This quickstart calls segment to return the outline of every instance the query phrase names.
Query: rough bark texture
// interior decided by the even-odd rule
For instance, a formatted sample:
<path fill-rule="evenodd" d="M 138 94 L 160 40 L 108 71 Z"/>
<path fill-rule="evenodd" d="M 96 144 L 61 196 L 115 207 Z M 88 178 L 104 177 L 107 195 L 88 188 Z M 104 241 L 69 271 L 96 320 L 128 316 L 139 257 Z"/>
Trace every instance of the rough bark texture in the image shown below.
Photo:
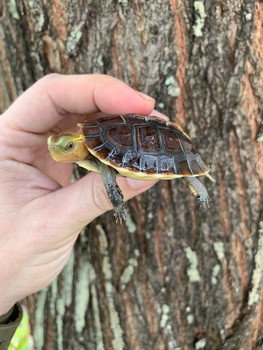
<path fill-rule="evenodd" d="M 158 109 L 183 126 L 187 130 L 206 161 L 211 164 L 216 183 L 203 180 L 211 196 L 211 209 L 205 212 L 198 208 L 193 197 L 180 180 L 161 182 L 145 194 L 129 202 L 128 218 L 124 226 L 115 226 L 112 213 L 108 213 L 88 226 L 81 234 L 66 268 L 51 286 L 28 301 L 36 349 L 95 349 L 99 350 L 140 349 L 172 350 L 177 349 L 263 349 L 263 203 L 263 142 L 262 120 L 263 98 L 263 43 L 262 39 L 263 3 L 250 0 L 199 1 L 181 0 L 107 0 L 51 0 L 4 0 L 0 5 L 0 107 L 2 111 L 21 93 L 40 77 L 50 72 L 73 73 L 105 73 L 118 77 L 134 87 L 155 97 Z"/>

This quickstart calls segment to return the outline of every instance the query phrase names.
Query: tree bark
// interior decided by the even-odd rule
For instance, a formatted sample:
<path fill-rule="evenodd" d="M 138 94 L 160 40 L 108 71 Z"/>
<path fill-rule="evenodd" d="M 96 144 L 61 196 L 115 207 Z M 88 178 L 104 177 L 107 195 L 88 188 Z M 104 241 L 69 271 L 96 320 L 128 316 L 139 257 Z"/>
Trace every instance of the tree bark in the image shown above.
<path fill-rule="evenodd" d="M 87 349 L 91 350 L 150 349 L 162 350 L 187 349 L 262 349 L 263 345 L 263 200 L 263 133 L 262 128 L 263 90 L 262 30 L 263 20 L 263 2 L 244 0 L 229 1 L 151 0 L 95 0 L 55 0 L 49 1 L 3 0 L 0 9 L 0 111 L 4 111 L 18 95 L 42 76 L 51 72 L 68 73 L 103 73 L 112 75 L 157 99 L 156 108 L 184 127 L 208 164 L 210 163 L 216 183 L 203 179 L 211 198 L 211 208 L 205 212 L 199 209 L 192 195 L 180 180 L 159 182 L 153 189 L 128 203 L 128 217 L 124 225 L 115 225 L 111 211 L 94 221 L 81 233 L 69 262 L 57 280 L 42 292 L 28 298 L 31 324 L 35 342 L 35 349 Z M 83 176 L 77 168 L 76 177 Z"/>

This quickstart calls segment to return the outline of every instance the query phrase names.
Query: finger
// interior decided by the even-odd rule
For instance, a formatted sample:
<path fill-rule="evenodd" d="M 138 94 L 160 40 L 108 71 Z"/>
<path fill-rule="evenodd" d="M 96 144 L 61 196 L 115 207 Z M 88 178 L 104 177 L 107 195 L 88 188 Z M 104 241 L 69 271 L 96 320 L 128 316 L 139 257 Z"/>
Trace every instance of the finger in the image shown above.
<path fill-rule="evenodd" d="M 73 114 L 85 114 L 94 113 L 100 111 L 110 114 L 131 113 L 149 114 L 152 110 L 154 106 L 154 100 L 147 96 L 136 91 L 119 80 L 109 76 L 103 75 L 63 75 L 53 74 L 45 77 L 37 82 L 15 101 L 5 114 L 8 119 L 8 123 L 16 128 L 35 133 L 43 133 L 48 131 L 54 127 L 65 118 L 69 118 Z"/>
<path fill-rule="evenodd" d="M 109 200 L 99 174 L 90 173 L 71 185 L 60 189 L 47 195 L 45 199 L 49 203 L 45 203 L 45 208 L 51 213 L 61 213 L 60 217 L 55 219 L 58 226 L 67 228 L 70 227 L 75 231 L 81 230 L 84 226 L 100 215 L 113 208 Z M 154 185 L 156 181 L 135 180 L 128 178 L 118 177 L 117 181 L 122 191 L 125 201 L 145 191 Z M 54 217 L 54 214 L 53 214 L 48 217 Z"/>

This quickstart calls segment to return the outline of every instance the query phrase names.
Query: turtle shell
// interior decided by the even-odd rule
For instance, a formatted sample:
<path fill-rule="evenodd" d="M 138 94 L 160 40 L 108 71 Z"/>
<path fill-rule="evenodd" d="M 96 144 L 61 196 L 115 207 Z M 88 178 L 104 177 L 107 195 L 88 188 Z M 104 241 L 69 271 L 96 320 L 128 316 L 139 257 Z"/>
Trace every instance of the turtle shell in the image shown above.
<path fill-rule="evenodd" d="M 122 175 L 137 178 L 149 179 L 152 178 L 169 179 L 178 177 L 206 175 L 211 169 L 205 164 L 200 155 L 193 145 L 187 134 L 177 125 L 159 118 L 130 114 L 128 115 L 117 115 L 104 117 L 93 121 L 87 121 L 79 124 L 83 134 L 86 145 L 91 154 L 104 163 L 114 168 Z"/>

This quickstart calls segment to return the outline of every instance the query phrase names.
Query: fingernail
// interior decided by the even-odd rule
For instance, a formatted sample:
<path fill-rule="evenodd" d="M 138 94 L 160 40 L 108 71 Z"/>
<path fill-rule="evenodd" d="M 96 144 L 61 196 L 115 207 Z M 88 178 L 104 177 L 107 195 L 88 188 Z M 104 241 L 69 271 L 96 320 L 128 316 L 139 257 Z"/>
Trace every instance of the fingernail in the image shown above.
<path fill-rule="evenodd" d="M 167 116 L 160 112 L 155 109 L 151 112 L 150 116 L 151 115 L 152 116 L 156 116 L 164 119 L 168 121 L 169 121 L 169 118 Z"/>
<path fill-rule="evenodd" d="M 143 100 L 148 101 L 155 102 L 155 99 L 151 97 L 146 94 L 141 92 L 137 92 L 138 94 Z"/>

